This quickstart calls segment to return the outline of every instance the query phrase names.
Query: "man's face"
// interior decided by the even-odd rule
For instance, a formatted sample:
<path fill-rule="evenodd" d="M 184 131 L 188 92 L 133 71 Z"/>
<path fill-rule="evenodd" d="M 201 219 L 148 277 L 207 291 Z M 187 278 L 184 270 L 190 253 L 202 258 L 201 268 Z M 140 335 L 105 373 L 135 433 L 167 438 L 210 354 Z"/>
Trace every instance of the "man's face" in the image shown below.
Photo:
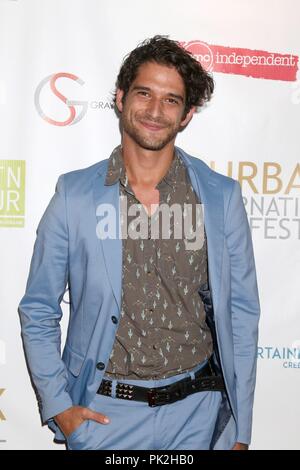
<path fill-rule="evenodd" d="M 124 94 L 122 90 L 117 90 L 117 97 L 116 102 L 121 115 L 123 130 L 129 138 L 141 147 L 145 149 L 156 151 L 163 149 L 168 143 L 174 140 L 179 130 L 189 122 L 195 109 L 193 107 L 186 116 L 184 116 L 185 102 L 185 88 L 183 80 L 175 68 L 162 65 L 152 62 L 147 62 L 139 67 L 137 76 L 131 85 L 123 104 L 122 99 Z"/>

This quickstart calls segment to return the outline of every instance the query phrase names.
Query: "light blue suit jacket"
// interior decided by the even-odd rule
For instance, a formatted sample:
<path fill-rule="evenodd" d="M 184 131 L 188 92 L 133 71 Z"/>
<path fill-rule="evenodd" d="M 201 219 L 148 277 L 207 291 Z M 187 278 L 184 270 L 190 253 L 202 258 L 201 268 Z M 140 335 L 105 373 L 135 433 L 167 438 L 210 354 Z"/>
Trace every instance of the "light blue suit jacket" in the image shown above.
<path fill-rule="evenodd" d="M 75 404 L 88 406 L 96 393 L 105 371 L 113 345 L 118 326 L 112 318 L 120 319 L 122 262 L 122 240 L 118 238 L 99 239 L 96 234 L 97 218 L 97 206 L 104 203 L 113 205 L 119 215 L 119 182 L 109 186 L 104 184 L 108 163 L 106 159 L 86 169 L 71 172 L 59 177 L 56 190 L 39 224 L 26 290 L 19 307 L 23 341 L 29 368 L 37 394 L 42 420 L 56 432 L 56 439 L 65 439 L 53 421 L 52 417 Z M 186 166 L 193 186 L 204 205 L 204 220 L 207 238 L 209 283 L 199 294 L 203 300 L 215 341 L 215 360 L 223 373 L 226 387 L 211 447 L 215 449 L 228 449 L 237 441 L 249 443 L 251 436 L 252 414 L 256 369 L 258 322 L 260 309 L 251 236 L 239 183 L 210 169 L 204 162 L 177 149 Z M 60 323 L 62 312 L 60 305 L 68 283 L 70 294 L 70 315 L 65 348 L 61 358 L 61 336 Z"/>

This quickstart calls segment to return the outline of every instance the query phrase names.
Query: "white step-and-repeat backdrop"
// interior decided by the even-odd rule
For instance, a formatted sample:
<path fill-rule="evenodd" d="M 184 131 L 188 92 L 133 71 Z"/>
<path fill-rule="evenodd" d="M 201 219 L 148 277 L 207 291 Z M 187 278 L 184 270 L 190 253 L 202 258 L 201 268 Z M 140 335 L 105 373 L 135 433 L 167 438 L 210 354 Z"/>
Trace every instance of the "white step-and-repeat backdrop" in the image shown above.
<path fill-rule="evenodd" d="M 169 35 L 193 53 L 214 76 L 216 87 L 214 97 L 207 107 L 195 116 L 187 129 L 179 136 L 177 144 L 209 164 L 216 170 L 240 181 L 253 235 L 262 311 L 258 355 L 258 371 L 252 449 L 300 449 L 299 423 L 300 419 L 299 389 L 300 383 L 300 197 L 299 137 L 300 133 L 299 31 L 300 3 L 296 0 L 171 0 L 144 2 L 134 0 L 0 0 L 0 290 L 0 449 L 65 449 L 52 442 L 52 433 L 41 426 L 35 397 L 27 371 L 22 348 L 17 306 L 24 292 L 37 224 L 54 191 L 58 176 L 65 172 L 90 165 L 109 156 L 113 147 L 120 142 L 118 121 L 113 109 L 111 95 L 122 58 L 142 40 L 155 34 Z M 68 312 L 66 304 L 62 328 L 65 336 Z"/>

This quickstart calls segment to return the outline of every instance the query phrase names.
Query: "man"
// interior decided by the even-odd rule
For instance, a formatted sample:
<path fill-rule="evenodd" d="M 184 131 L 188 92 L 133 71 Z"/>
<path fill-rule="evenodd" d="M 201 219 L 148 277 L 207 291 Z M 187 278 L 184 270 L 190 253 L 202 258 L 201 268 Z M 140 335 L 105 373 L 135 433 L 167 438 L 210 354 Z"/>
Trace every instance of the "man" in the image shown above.
<path fill-rule="evenodd" d="M 43 422 L 56 432 L 56 439 L 66 440 L 69 449 L 225 449 L 246 450 L 250 441 L 255 376 L 259 304 L 251 236 L 238 182 L 214 172 L 202 161 L 190 156 L 175 146 L 175 137 L 191 120 L 196 108 L 209 100 L 213 91 L 213 80 L 195 59 L 175 42 L 161 36 L 155 36 L 138 46 L 124 61 L 117 80 L 115 99 L 122 126 L 122 145 L 116 148 L 110 157 L 86 169 L 69 173 L 59 178 L 56 191 L 39 225 L 26 292 L 19 307 L 24 345 L 30 370 L 37 392 Z M 60 353 L 60 303 L 68 283 L 70 294 L 70 317 L 67 337 L 62 359 Z M 171 212 L 167 231 L 164 226 L 154 234 L 155 222 L 159 221 L 160 208 L 171 206 L 180 210 Z M 148 230 L 146 236 L 138 236 L 132 207 L 138 208 Z M 173 237 L 179 223 L 189 219 L 185 236 Z M 204 219 L 197 210 L 202 203 L 204 208 Z M 193 234 L 197 240 L 194 246 L 190 241 Z"/>

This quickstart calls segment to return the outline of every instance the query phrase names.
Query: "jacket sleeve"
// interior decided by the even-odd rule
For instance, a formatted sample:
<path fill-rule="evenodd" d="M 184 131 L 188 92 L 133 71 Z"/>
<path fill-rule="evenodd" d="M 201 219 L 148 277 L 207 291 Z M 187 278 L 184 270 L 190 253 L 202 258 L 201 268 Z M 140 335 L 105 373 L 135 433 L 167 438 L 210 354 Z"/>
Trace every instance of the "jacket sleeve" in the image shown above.
<path fill-rule="evenodd" d="M 61 335 L 60 322 L 62 315 L 60 304 L 65 291 L 68 278 L 68 232 L 66 216 L 66 201 L 64 187 L 64 177 L 60 176 L 57 183 L 56 190 L 38 226 L 36 239 L 25 294 L 20 303 L 19 310 L 23 343 L 28 366 L 34 387 L 36 391 L 42 419 L 44 423 L 57 414 L 72 406 L 72 400 L 67 391 L 67 371 L 61 357 Z"/>
<path fill-rule="evenodd" d="M 258 330 L 258 324 L 260 313 L 260 308 L 255 265 L 251 234 L 239 183 L 235 181 L 229 204 L 225 221 L 225 235 L 230 258 L 231 276 L 231 306 L 234 354 L 234 366 L 237 403 L 237 442 L 249 444 L 251 439 L 252 417 L 253 404 L 256 375 Z"/>

